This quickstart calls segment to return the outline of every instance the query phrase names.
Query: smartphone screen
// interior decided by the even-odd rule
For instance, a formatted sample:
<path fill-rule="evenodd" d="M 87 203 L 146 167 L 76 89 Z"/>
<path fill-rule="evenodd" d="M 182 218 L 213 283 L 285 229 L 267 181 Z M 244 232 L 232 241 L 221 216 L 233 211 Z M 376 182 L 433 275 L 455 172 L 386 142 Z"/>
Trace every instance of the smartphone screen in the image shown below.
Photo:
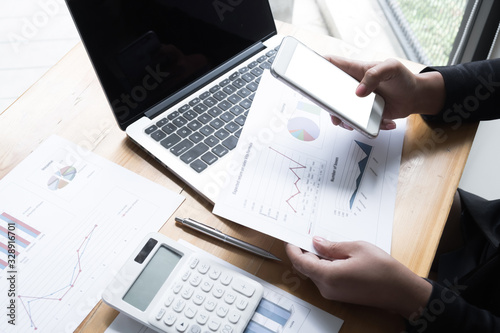
<path fill-rule="evenodd" d="M 355 92 L 359 82 L 355 79 L 304 45 L 292 39 L 291 43 L 294 47 L 279 48 L 282 54 L 278 54 L 273 65 L 273 74 L 295 88 L 302 92 L 320 105 L 371 137 L 377 136 L 379 129 L 383 106 L 378 104 L 377 95 L 373 93 L 366 97 L 358 97 Z"/>

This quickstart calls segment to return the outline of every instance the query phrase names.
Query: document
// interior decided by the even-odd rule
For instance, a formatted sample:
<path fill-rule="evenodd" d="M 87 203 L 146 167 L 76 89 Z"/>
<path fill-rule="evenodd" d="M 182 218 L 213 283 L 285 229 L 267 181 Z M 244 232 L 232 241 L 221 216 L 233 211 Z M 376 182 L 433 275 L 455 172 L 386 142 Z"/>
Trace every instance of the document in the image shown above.
<path fill-rule="evenodd" d="M 0 325 L 0 332 L 73 332 L 100 300 L 102 292 L 122 265 L 147 233 L 159 230 L 185 198 L 57 136 L 51 136 L 0 181 L 0 274 L 1 306 L 4 311 Z"/>
<path fill-rule="evenodd" d="M 343 324 L 343 320 L 324 311 L 282 290 L 263 280 L 220 259 L 205 252 L 202 252 L 210 258 L 259 282 L 264 286 L 264 295 L 255 313 L 243 333 L 291 333 L 306 332 L 311 333 L 338 332 Z M 118 316 L 106 331 L 106 333 L 151 333 L 156 332 L 123 314 L 119 314 Z M 201 252 L 202 250 L 183 240 L 178 241 L 197 252 Z"/>
<path fill-rule="evenodd" d="M 355 131 L 349 131 L 333 125 L 327 112 L 273 77 L 267 70 L 261 81 L 236 149 L 237 153 L 227 174 L 227 180 L 216 202 L 213 213 L 313 252 L 312 237 L 318 235 L 332 241 L 364 240 L 375 244 L 390 253 L 394 209 L 401 154 L 406 122 L 398 121 L 396 130 L 382 131 L 376 139 L 370 139 Z"/>

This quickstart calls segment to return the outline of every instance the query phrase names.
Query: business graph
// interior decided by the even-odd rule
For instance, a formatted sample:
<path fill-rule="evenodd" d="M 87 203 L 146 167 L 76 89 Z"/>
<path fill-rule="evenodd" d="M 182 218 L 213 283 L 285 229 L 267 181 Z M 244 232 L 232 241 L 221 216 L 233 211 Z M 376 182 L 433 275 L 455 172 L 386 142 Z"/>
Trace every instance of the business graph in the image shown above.
<path fill-rule="evenodd" d="M 350 145 L 341 173 L 337 190 L 337 195 L 335 203 L 338 214 L 347 216 L 351 213 L 355 213 L 355 208 L 358 212 L 363 209 L 363 203 L 367 198 L 362 190 L 362 184 L 369 167 L 370 158 L 374 147 L 358 140 L 353 140 Z"/>
<path fill-rule="evenodd" d="M 0 215 L 0 251 L 3 255 L 0 259 L 0 270 L 7 268 L 7 262 L 6 260 L 9 254 L 9 249 L 8 245 L 9 241 L 9 232 L 14 233 L 15 251 L 15 257 L 18 258 L 21 250 L 27 248 L 35 239 L 41 235 L 41 232 L 28 224 L 23 222 L 15 217 L 3 211 Z"/>
<path fill-rule="evenodd" d="M 313 220 L 317 213 L 322 182 L 325 176 L 326 162 L 297 152 L 276 147 L 269 147 L 259 159 L 259 171 L 254 174 L 244 207 L 258 213 L 262 217 L 278 222 L 284 222 L 293 217 L 304 217 L 308 220 Z M 309 230 L 309 226 L 304 226 Z"/>
<path fill-rule="evenodd" d="M 42 304 L 46 302 L 60 302 L 68 295 L 76 285 L 81 275 L 83 269 L 82 260 L 84 258 L 86 249 L 92 238 L 93 234 L 98 225 L 94 225 L 90 232 L 83 238 L 74 253 L 74 259 L 65 273 L 59 274 L 62 276 L 66 276 L 67 280 L 50 291 L 42 294 L 19 294 L 18 298 L 29 319 L 31 329 L 37 330 L 38 328 L 36 320 L 36 311 L 33 305 Z"/>
<path fill-rule="evenodd" d="M 65 166 L 56 171 L 49 179 L 47 183 L 47 187 L 51 190 L 56 191 L 54 190 L 59 190 L 65 187 L 66 186 L 75 178 L 77 171 L 73 166 Z"/>

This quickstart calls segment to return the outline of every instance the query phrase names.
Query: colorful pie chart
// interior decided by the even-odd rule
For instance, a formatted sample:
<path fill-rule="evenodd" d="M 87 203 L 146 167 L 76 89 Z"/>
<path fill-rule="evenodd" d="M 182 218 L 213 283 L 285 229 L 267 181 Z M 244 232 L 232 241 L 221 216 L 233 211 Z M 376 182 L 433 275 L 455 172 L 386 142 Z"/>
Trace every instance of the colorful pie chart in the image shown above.
<path fill-rule="evenodd" d="M 299 140 L 308 142 L 316 140 L 319 136 L 320 130 L 319 126 L 312 120 L 308 118 L 302 117 L 297 117 L 289 120 L 287 128 L 292 136 Z"/>
<path fill-rule="evenodd" d="M 67 185 L 73 180 L 76 174 L 76 170 L 75 168 L 71 166 L 67 166 L 67 167 L 62 168 L 54 173 L 50 178 L 47 184 L 48 188 L 55 191 L 56 190 L 64 188 Z"/>

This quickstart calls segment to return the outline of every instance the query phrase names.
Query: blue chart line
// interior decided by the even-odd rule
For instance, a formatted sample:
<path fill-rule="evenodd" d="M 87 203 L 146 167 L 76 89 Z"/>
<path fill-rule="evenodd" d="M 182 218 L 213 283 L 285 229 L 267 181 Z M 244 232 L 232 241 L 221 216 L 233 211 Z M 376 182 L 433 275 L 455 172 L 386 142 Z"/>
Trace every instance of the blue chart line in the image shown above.
<path fill-rule="evenodd" d="M 273 327 L 279 327 L 283 328 L 291 316 L 292 312 L 264 298 L 263 297 L 255 312 L 255 313 L 263 317 L 268 321 L 271 321 Z M 277 332 L 253 320 L 250 321 L 245 330 L 244 333 L 272 333 Z"/>
<path fill-rule="evenodd" d="M 355 187 L 354 191 L 350 199 L 349 204 L 351 210 L 361 183 L 361 181 L 366 170 L 371 152 L 373 148 L 374 147 L 356 140 L 355 141 L 355 142 L 364 153 L 366 156 L 358 162 L 358 165 L 360 173 L 358 177 L 356 178 Z"/>
<path fill-rule="evenodd" d="M 32 303 L 38 301 L 44 300 L 45 301 L 61 301 L 75 285 L 82 271 L 81 262 L 83 256 L 86 248 L 92 237 L 93 233 L 97 227 L 97 225 L 94 225 L 93 229 L 89 232 L 80 245 L 76 251 L 77 256 L 75 265 L 74 265 L 73 269 L 69 283 L 54 291 L 44 295 L 40 296 L 35 296 L 17 295 L 29 317 L 31 328 L 32 326 L 35 330 L 39 328 L 35 324 L 33 317 L 32 308 Z M 56 296 L 59 294 L 61 296 Z"/>

